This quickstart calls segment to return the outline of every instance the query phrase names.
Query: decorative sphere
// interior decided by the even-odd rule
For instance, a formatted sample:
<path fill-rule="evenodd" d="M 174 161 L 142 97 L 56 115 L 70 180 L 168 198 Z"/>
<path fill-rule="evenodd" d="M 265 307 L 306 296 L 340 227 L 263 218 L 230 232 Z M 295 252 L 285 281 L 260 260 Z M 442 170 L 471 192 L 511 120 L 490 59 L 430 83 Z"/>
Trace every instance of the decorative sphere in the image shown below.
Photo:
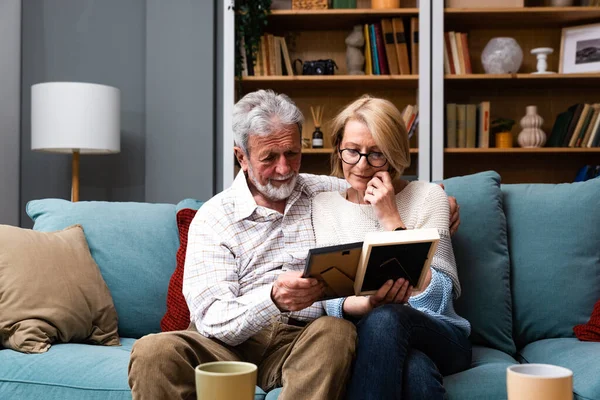
<path fill-rule="evenodd" d="M 481 56 L 481 62 L 486 73 L 491 74 L 496 74 L 517 73 L 523 61 L 523 53 L 521 48 L 514 38 L 506 37 L 497 37 L 491 39 L 487 44 L 484 49 Z"/>

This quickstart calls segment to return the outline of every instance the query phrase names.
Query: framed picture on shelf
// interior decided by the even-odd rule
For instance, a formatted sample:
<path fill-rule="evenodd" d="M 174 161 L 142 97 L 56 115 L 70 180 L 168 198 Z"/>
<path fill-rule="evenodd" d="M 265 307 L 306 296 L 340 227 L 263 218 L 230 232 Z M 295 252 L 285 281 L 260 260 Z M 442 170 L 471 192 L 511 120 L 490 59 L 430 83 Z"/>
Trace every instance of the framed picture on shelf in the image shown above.
<path fill-rule="evenodd" d="M 563 28 L 562 32 L 559 67 L 559 73 L 583 73 L 600 72 L 600 23 Z"/>

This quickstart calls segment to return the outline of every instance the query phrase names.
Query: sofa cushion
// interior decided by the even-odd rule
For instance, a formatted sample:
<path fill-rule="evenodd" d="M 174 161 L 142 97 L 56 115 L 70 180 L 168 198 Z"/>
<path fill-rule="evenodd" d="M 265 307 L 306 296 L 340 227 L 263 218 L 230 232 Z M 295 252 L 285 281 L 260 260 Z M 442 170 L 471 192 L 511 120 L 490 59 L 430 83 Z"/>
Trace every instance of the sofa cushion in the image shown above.
<path fill-rule="evenodd" d="M 53 346 L 49 351 L 43 354 L 32 356 L 9 350 L 0 350 L 0 398 L 5 399 L 85 400 L 131 400 L 131 393 L 128 383 L 128 367 L 131 349 L 136 339 L 121 338 L 122 347 L 104 347 L 76 344 L 61 344 Z M 264 400 L 265 392 L 256 387 L 255 400 Z"/>
<path fill-rule="evenodd" d="M 593 341 L 600 342 L 600 300 L 598 300 L 595 305 L 591 316 L 588 322 L 585 324 L 576 325 L 573 329 L 576 336 L 579 340 L 586 341 Z"/>
<path fill-rule="evenodd" d="M 462 372 L 444 377 L 444 384 L 449 399 L 465 400 L 492 399 L 506 399 L 507 394 L 506 385 L 506 370 L 510 365 L 518 364 L 516 360 L 507 354 L 495 349 L 479 346 L 473 346 L 471 368 Z"/>
<path fill-rule="evenodd" d="M 79 344 L 55 344 L 47 353 L 36 355 L 28 355 L 8 350 L 0 350 L 0 397 L 7 399 L 25 399 L 74 400 L 85 399 L 110 400 L 131 399 L 131 393 L 128 384 L 127 368 L 131 349 L 135 339 L 122 338 L 120 347 L 104 347 Z"/>
<path fill-rule="evenodd" d="M 187 242 L 189 227 L 198 209 L 202 206 L 204 202 L 193 199 L 184 199 L 178 203 L 176 207 L 177 213 L 177 223 L 179 235 L 179 247 L 176 256 L 177 261 L 175 270 L 170 279 L 167 296 L 167 311 L 161 321 L 161 329 L 164 331 L 170 331 L 187 329 L 190 323 L 190 314 L 184 295 L 183 297 L 182 288 Z"/>
<path fill-rule="evenodd" d="M 182 292 L 183 275 L 187 248 L 187 239 L 190 225 L 198 210 L 185 208 L 178 211 L 176 215 L 179 234 L 180 245 L 176 255 L 176 267 L 170 279 L 167 296 L 167 310 L 161 321 L 161 328 L 163 332 L 181 330 L 186 329 L 190 324 L 190 312 Z"/>
<path fill-rule="evenodd" d="M 594 179 L 584 182 L 565 184 L 533 184 L 503 185 L 504 205 L 509 228 L 508 233 L 511 263 L 515 342 L 519 348 L 537 340 L 548 338 L 574 337 L 573 326 L 587 322 L 595 302 L 600 298 L 600 247 L 598 240 L 600 236 L 600 179 Z"/>
<path fill-rule="evenodd" d="M 110 290 L 119 318 L 119 335 L 126 337 L 140 337 L 148 333 L 160 331 L 160 321 L 165 312 L 168 282 L 176 263 L 175 255 L 179 244 L 175 216 L 175 205 L 126 202 L 80 202 L 74 203 L 61 199 L 30 200 L 26 208 L 28 214 L 35 222 L 34 229 L 41 231 L 56 231 L 73 224 L 82 224 L 91 252 Z"/>
<path fill-rule="evenodd" d="M 557 365 L 567 368 L 573 371 L 573 389 L 574 393 L 578 399 L 594 400 L 600 400 L 600 343 L 590 342 L 582 342 L 574 338 L 560 338 L 558 339 L 547 339 L 534 342 L 521 349 L 519 353 L 519 360 L 522 362 L 533 363 L 541 363 Z"/>
<path fill-rule="evenodd" d="M 500 187 L 500 176 L 495 172 L 490 171 L 477 174 L 447 179 L 443 181 L 447 194 L 456 197 L 460 208 L 461 223 L 457 233 L 451 237 L 463 294 L 455 302 L 456 311 L 470 322 L 472 327 L 471 338 L 472 343 L 495 348 L 514 355 L 516 351 L 512 335 L 512 311 L 510 285 L 510 265 L 507 241 L 507 227 L 503 208 L 502 195 Z"/>
<path fill-rule="evenodd" d="M 47 351 L 53 343 L 83 342 L 107 345 L 118 345 L 117 316 L 110 293 L 90 252 L 81 225 L 75 225 L 58 232 L 40 232 L 0 224 L 0 343 L 5 347 L 27 353 L 42 353 Z"/>

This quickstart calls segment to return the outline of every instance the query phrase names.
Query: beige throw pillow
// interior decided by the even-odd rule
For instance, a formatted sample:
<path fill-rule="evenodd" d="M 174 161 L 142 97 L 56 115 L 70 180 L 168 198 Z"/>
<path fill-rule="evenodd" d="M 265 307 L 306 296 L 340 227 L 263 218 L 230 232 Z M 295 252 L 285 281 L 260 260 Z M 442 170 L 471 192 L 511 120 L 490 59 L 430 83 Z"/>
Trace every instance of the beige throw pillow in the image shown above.
<path fill-rule="evenodd" d="M 106 345 L 120 345 L 117 329 L 117 314 L 108 288 L 90 252 L 82 227 L 76 224 L 58 232 L 42 232 L 0 224 L 0 342 L 2 346 L 26 353 L 42 353 L 47 351 L 53 343 L 79 342 Z"/>

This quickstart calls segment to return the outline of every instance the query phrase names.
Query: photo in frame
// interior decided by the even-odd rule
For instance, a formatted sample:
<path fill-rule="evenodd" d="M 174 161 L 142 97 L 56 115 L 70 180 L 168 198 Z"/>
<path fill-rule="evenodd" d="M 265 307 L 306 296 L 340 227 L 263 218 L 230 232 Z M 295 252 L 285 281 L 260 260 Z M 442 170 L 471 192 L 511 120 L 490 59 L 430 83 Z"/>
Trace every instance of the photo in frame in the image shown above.
<path fill-rule="evenodd" d="M 559 73 L 567 74 L 572 73 L 585 73 L 600 72 L 600 23 L 563 28 L 562 31 L 559 67 Z"/>

